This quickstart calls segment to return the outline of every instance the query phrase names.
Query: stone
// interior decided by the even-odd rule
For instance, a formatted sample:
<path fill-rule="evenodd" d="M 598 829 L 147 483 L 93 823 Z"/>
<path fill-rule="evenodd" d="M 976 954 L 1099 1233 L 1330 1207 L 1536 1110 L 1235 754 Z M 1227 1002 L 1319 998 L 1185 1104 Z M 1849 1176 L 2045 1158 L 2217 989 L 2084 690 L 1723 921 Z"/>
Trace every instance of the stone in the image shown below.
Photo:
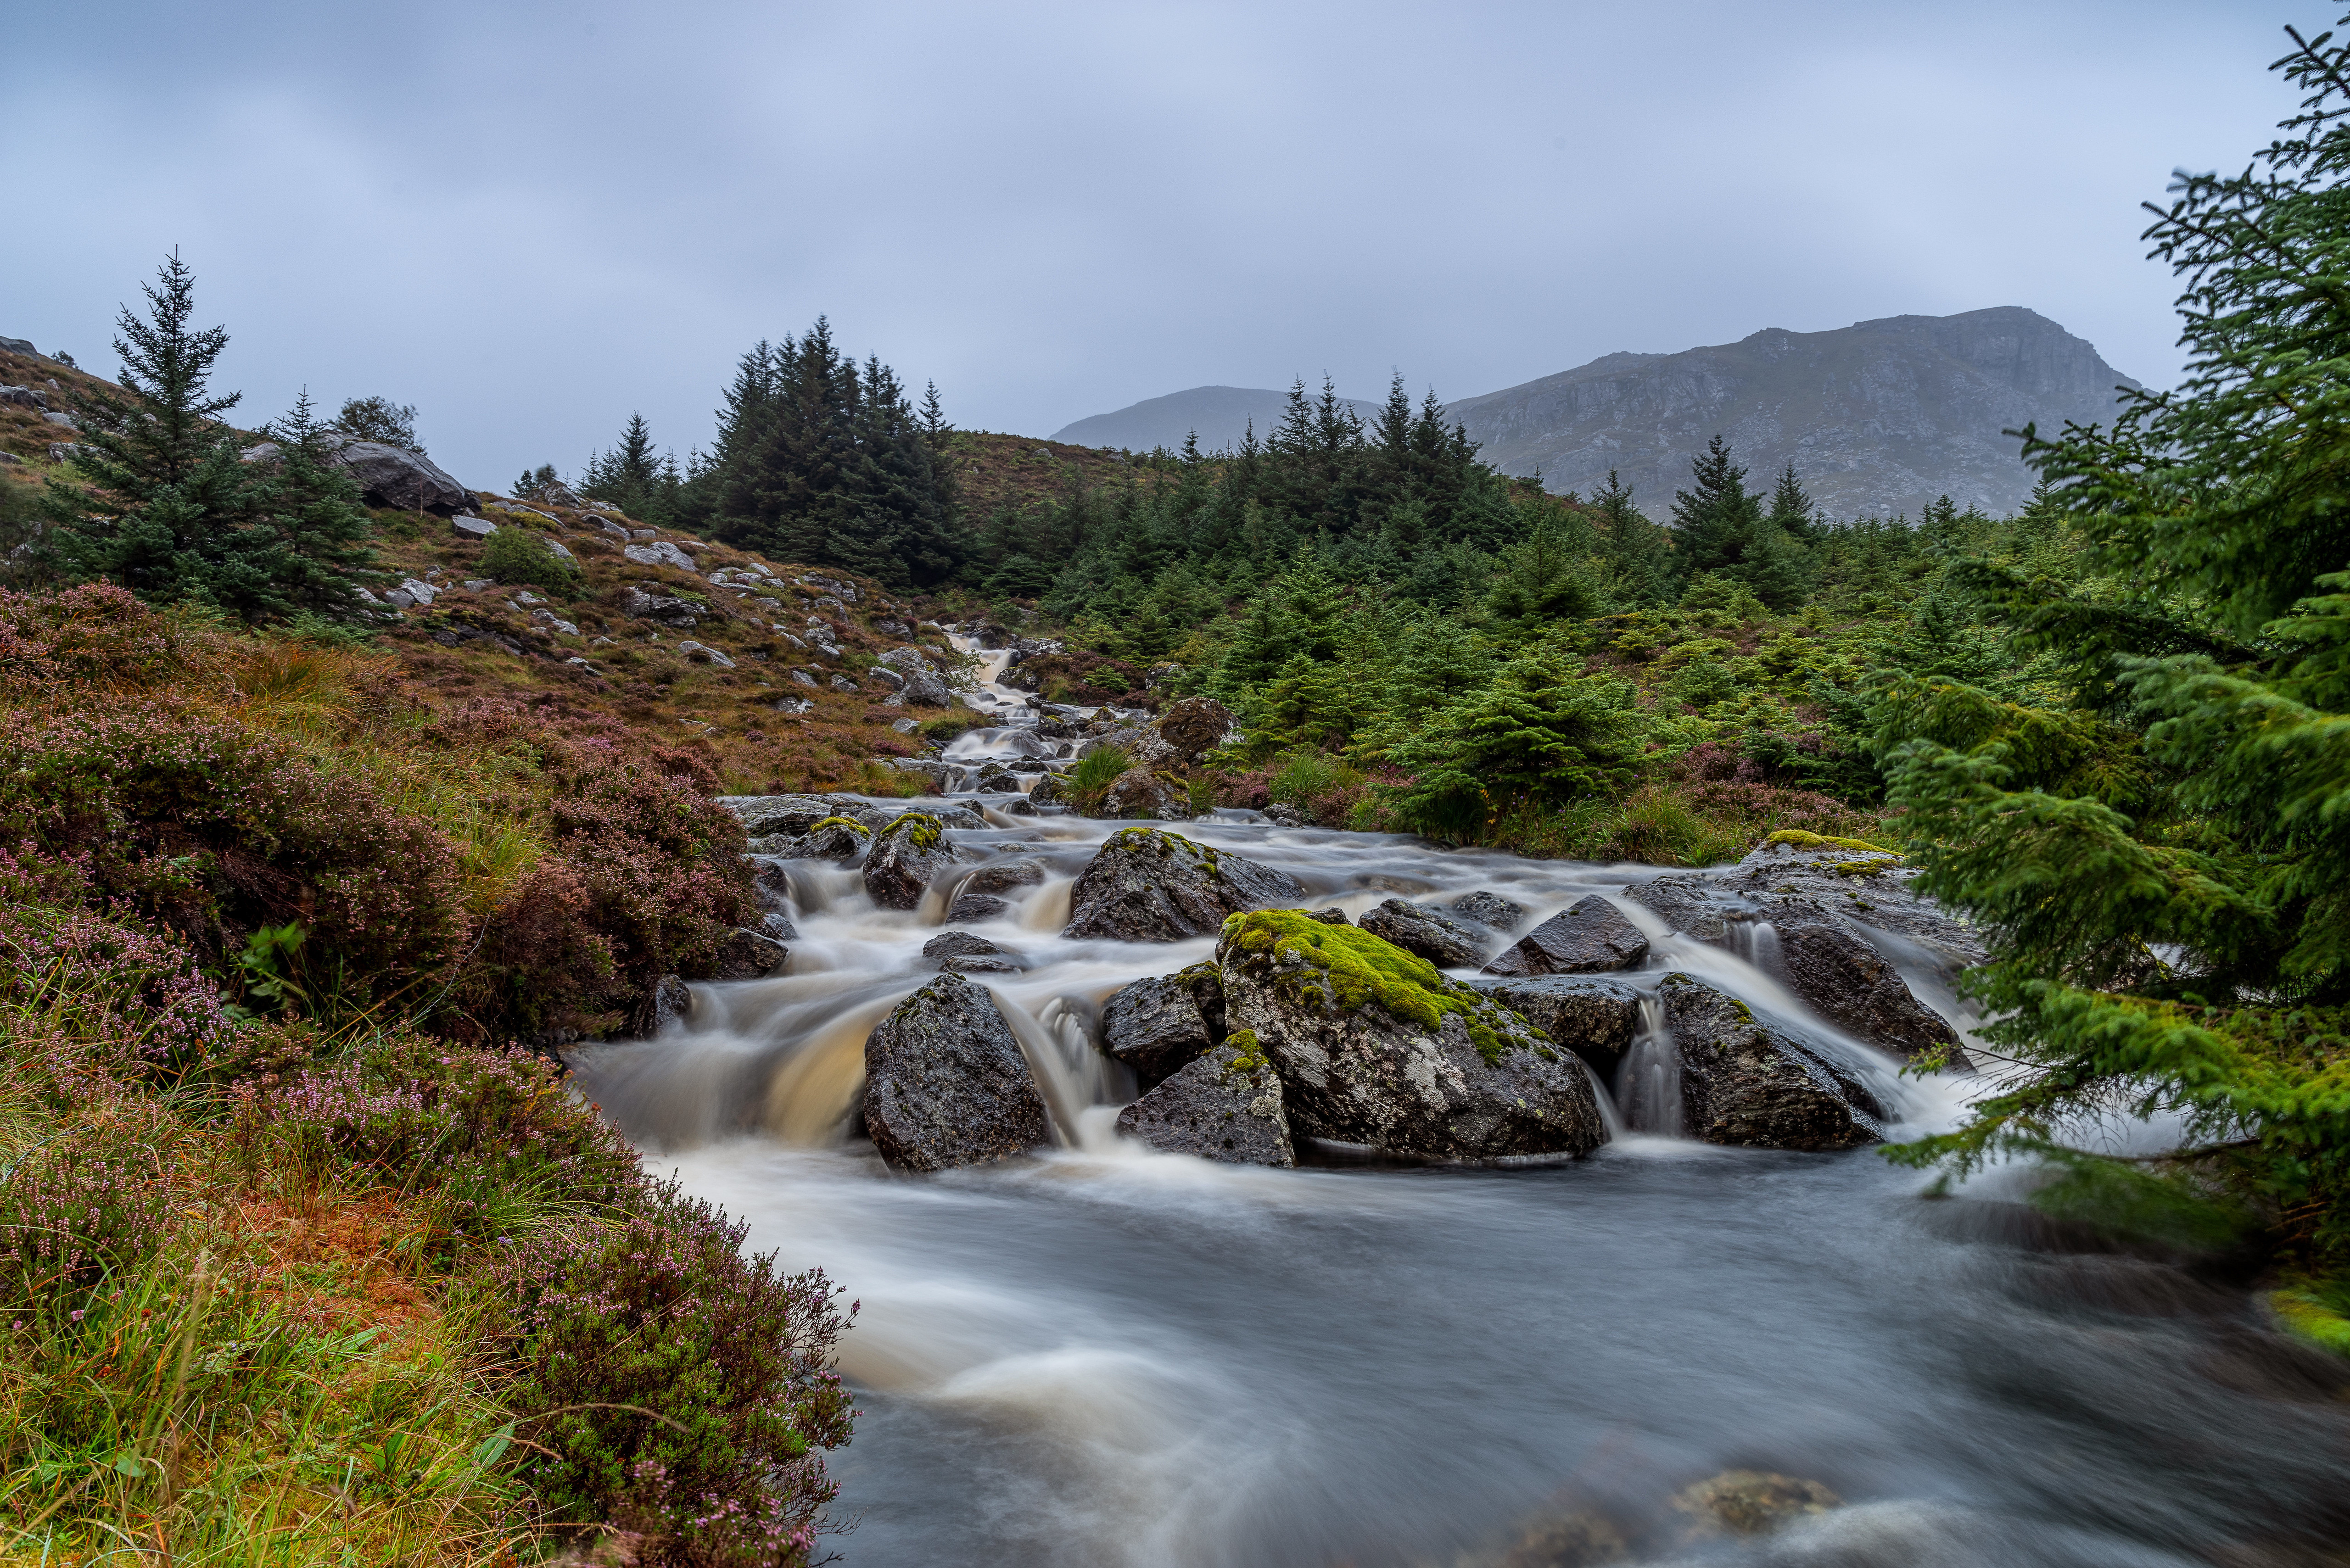
<path fill-rule="evenodd" d="M 651 619 L 677 629 L 692 629 L 698 623 L 701 607 L 690 600 L 673 596 L 652 593 L 642 586 L 631 585 L 623 595 L 620 607 L 623 612 L 634 618 Z"/>
<path fill-rule="evenodd" d="M 46 450 L 51 462 L 62 462 L 73 460 L 81 449 L 79 443 L 61 442 L 50 442 Z"/>
<path fill-rule="evenodd" d="M 1225 1163 L 1288 1168 L 1296 1163 L 1284 1109 L 1283 1084 L 1262 1051 L 1227 1043 L 1199 1055 L 1121 1110 L 1115 1124 L 1118 1132 L 1162 1153 L 1189 1155 Z"/>
<path fill-rule="evenodd" d="M 16 454 L 5 452 L 0 452 L 0 466 L 12 466 L 20 464 L 23 460 L 18 458 Z"/>
<path fill-rule="evenodd" d="M 462 538 L 484 539 L 497 531 L 497 524 L 477 516 L 467 514 L 461 514 L 451 518 L 452 535 Z"/>
<path fill-rule="evenodd" d="M 875 665 L 868 672 L 871 677 L 881 681 L 886 688 L 895 690 L 902 688 L 905 682 L 905 676 L 895 669 L 886 665 Z"/>
<path fill-rule="evenodd" d="M 659 979 L 640 1008 L 641 1033 L 650 1037 L 671 1033 L 682 1026 L 691 1011 L 691 992 L 681 976 L 664 973 Z"/>
<path fill-rule="evenodd" d="M 1506 976 L 1605 971 L 1631 968 L 1647 958 L 1649 941 L 1604 895 L 1591 894 L 1545 921 L 1485 967 L 1483 973 Z"/>
<path fill-rule="evenodd" d="M 912 733 L 920 728 L 920 722 L 911 718 L 901 718 L 892 722 L 891 726 L 892 730 L 900 734 Z"/>
<path fill-rule="evenodd" d="M 847 796 L 804 794 L 717 797 L 715 804 L 736 816 L 750 837 L 803 834 L 827 818 L 854 815 L 860 804 Z"/>
<path fill-rule="evenodd" d="M 951 972 L 1016 972 L 1026 967 L 1015 954 L 987 940 L 967 932 L 951 931 L 931 939 L 923 947 L 922 955 Z"/>
<path fill-rule="evenodd" d="M 1750 1007 L 1682 972 L 1666 975 L 1658 992 L 1678 1066 L 1683 1125 L 1689 1135 L 1717 1145 L 1801 1150 L 1840 1150 L 1883 1141 L 1886 1111 L 1850 1068 L 1785 1024 L 1759 1019 Z"/>
<path fill-rule="evenodd" d="M 1217 932 L 1230 914 L 1297 902 L 1304 895 L 1303 885 L 1278 870 L 1161 830 L 1134 826 L 1112 835 L 1084 868 L 1072 890 L 1072 918 L 1064 933 L 1074 938 L 1141 941 L 1170 941 Z"/>
<path fill-rule="evenodd" d="M 599 515 L 594 519 L 597 526 L 607 536 L 625 541 L 632 537 L 630 529 L 610 518 Z"/>
<path fill-rule="evenodd" d="M 860 823 L 845 816 L 829 816 L 811 826 L 806 832 L 789 839 L 783 855 L 785 858 L 806 859 L 852 860 L 864 854 L 872 842 L 872 830 Z"/>
<path fill-rule="evenodd" d="M 899 693 L 908 704 L 920 707 L 945 708 L 952 705 L 953 692 L 941 675 L 926 668 L 906 672 L 902 691 Z"/>
<path fill-rule="evenodd" d="M 1448 918 L 1440 911 L 1391 898 L 1361 917 L 1360 928 L 1440 968 L 1475 967 L 1482 961 L 1487 939 L 1482 934 Z"/>
<path fill-rule="evenodd" d="M 1627 888 L 1620 896 L 1657 915 L 1674 932 L 1698 941 L 1719 945 L 1726 940 L 1728 917 L 1738 906 L 1721 898 L 1706 877 L 1691 875 L 1669 875 Z"/>
<path fill-rule="evenodd" d="M 1479 890 L 1454 898 L 1449 908 L 1452 913 L 1504 933 L 1514 931 L 1523 921 L 1529 912 L 1525 907 L 1492 892 Z"/>
<path fill-rule="evenodd" d="M 742 981 L 764 978 L 781 971 L 789 960 L 789 950 L 773 936 L 738 926 L 720 943 L 712 978 L 723 981 Z"/>
<path fill-rule="evenodd" d="M 999 919 L 1010 913 L 1012 907 L 1008 901 L 993 895 L 964 892 L 955 895 L 946 913 L 945 921 L 949 924 L 972 924 Z"/>
<path fill-rule="evenodd" d="M 884 908 L 916 909 L 932 881 L 953 866 L 956 857 L 937 815 L 910 811 L 890 822 L 876 835 L 862 872 L 865 888 L 875 902 Z"/>
<path fill-rule="evenodd" d="M 1026 799 L 1033 806 L 1054 805 L 1065 805 L 1066 802 L 1065 781 L 1058 774 L 1048 774 L 1036 782 L 1027 793 Z"/>
<path fill-rule="evenodd" d="M 1216 950 L 1232 1046 L 1261 1048 L 1282 1079 L 1292 1134 L 1431 1159 L 1476 1160 L 1547 1154 L 1580 1156 L 1597 1147 L 1606 1135 L 1589 1074 L 1523 1019 L 1483 993 L 1444 977 L 1431 965 L 1360 929 L 1320 926 L 1295 910 L 1257 910 L 1225 925 Z"/>
<path fill-rule="evenodd" d="M 941 974 L 910 995 L 873 1029 L 866 1040 L 863 1122 L 885 1161 L 895 1170 L 929 1172 L 1001 1160 L 1049 1146 L 1052 1137 L 1044 1100 L 1016 1039 L 986 991 L 961 974 Z"/>
<path fill-rule="evenodd" d="M 1277 826 L 1295 828 L 1308 826 L 1305 814 L 1294 805 L 1287 803 L 1277 802 L 1266 805 L 1262 814 L 1268 822 Z"/>
<path fill-rule="evenodd" d="M 785 672 L 791 680 L 805 687 L 815 688 L 819 686 L 819 681 L 815 674 L 805 669 L 794 668 Z"/>
<path fill-rule="evenodd" d="M 41 415 L 45 421 L 68 430 L 78 431 L 78 422 L 72 415 L 58 411 L 49 411 Z"/>
<path fill-rule="evenodd" d="M 1553 1042 L 1582 1057 L 1606 1083 L 1612 1083 L 1616 1070 L 1638 1033 L 1640 992 L 1626 981 L 1586 976 L 1551 975 L 1511 979 L 1478 978 L 1466 982 L 1490 995 L 1533 1024 Z"/>
<path fill-rule="evenodd" d="M 485 578 L 468 578 L 463 580 L 463 587 L 468 592 L 480 592 L 495 585 L 493 579 Z M 612 639 L 600 638 L 596 640 L 599 643 L 609 643 Z"/>
<path fill-rule="evenodd" d="M 794 579 L 797 585 L 816 589 L 824 594 L 828 594 L 852 604 L 858 602 L 858 593 L 854 586 L 840 578 L 813 574 Z"/>
<path fill-rule="evenodd" d="M 1860 1039 L 1912 1060 L 1941 1052 L 1951 1065 L 1972 1069 L 1954 1030 L 1941 1016 L 1918 1000 L 1893 965 L 1865 938 L 1825 911 L 1804 911 L 1791 899 L 1781 904 L 1770 919 L 1777 939 L 1774 953 L 1765 958 L 1764 968 L 1775 971 L 1794 993 L 1824 1017 Z"/>
<path fill-rule="evenodd" d="M 1103 1006 L 1101 1016 L 1102 1049 L 1134 1072 L 1140 1086 L 1147 1091 L 1211 1047 L 1221 1036 L 1211 1033 L 1191 985 L 1177 975 L 1136 981 L 1112 995 Z"/>
<path fill-rule="evenodd" d="M 1045 875 L 1045 867 L 1035 860 L 1021 858 L 993 861 L 978 867 L 962 879 L 957 888 L 957 894 L 998 894 L 1015 888 L 1041 884 Z"/>
<path fill-rule="evenodd" d="M 834 674 L 829 679 L 828 684 L 835 691 L 852 693 L 860 690 L 856 682 L 843 675 Z"/>
<path fill-rule="evenodd" d="M 1234 727 L 1235 720 L 1228 709 L 1211 698 L 1190 697 L 1169 705 L 1152 726 L 1176 756 L 1186 764 L 1196 763 L 1201 754 L 1222 744 L 1226 734 Z"/>
<path fill-rule="evenodd" d="M 1952 969 L 1981 963 L 1987 955 L 1980 933 L 1934 902 L 1909 890 L 1917 873 L 1898 854 L 1859 841 L 1822 838 L 1812 834 L 1788 832 L 1772 836 L 1719 878 L 1718 887 L 1764 904 L 1790 895 L 1808 898 L 1849 921 L 1894 935 L 1935 952 Z"/>
<path fill-rule="evenodd" d="M 474 504 L 473 493 L 458 483 L 454 478 L 419 453 L 385 443 L 357 440 L 334 431 L 323 437 L 327 462 L 348 471 L 369 504 L 404 511 L 426 511 L 448 517 Z M 239 454 L 247 462 L 273 462 L 281 455 L 276 442 L 263 442 Z"/>
<path fill-rule="evenodd" d="M 1676 1518 L 1676 1546 L 1687 1548 L 1709 1542 L 1763 1535 L 1791 1523 L 1838 1508 L 1841 1500 L 1829 1489 L 1818 1482 L 1770 1472 L 1731 1469 L 1682 1489 L 1669 1501 L 1669 1510 Z"/>
<path fill-rule="evenodd" d="M 419 606 L 430 607 L 442 590 L 432 585 L 413 577 L 401 580 L 398 591 L 404 593 Z"/>
<path fill-rule="evenodd" d="M 1106 789 L 1097 805 L 1087 815 L 1100 818 L 1131 820 L 1189 821 L 1192 815 L 1186 788 L 1136 765 L 1121 774 Z"/>
<path fill-rule="evenodd" d="M 690 573 L 697 571 L 695 560 L 672 542 L 657 540 L 650 543 L 633 544 L 623 547 L 621 553 L 625 558 L 639 565 L 666 566 Z"/>

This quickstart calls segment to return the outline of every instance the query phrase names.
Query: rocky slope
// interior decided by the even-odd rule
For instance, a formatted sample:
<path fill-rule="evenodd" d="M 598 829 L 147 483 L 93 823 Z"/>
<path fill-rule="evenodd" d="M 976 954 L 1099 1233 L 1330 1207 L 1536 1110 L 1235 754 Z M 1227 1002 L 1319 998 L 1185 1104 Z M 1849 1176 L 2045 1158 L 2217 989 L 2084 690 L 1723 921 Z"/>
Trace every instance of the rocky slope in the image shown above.
<path fill-rule="evenodd" d="M 1509 473 L 1541 473 L 1548 489 L 1590 493 L 1613 468 L 1634 488 L 1644 510 L 1660 521 L 1711 435 L 1725 435 L 1757 488 L 1792 462 L 1813 496 L 1832 516 L 1914 514 L 1941 493 L 1996 514 L 2014 511 L 2028 497 L 2033 479 L 2003 430 L 2110 419 L 2117 385 L 2137 385 L 2057 324 L 2024 307 L 2003 306 L 1942 317 L 1903 315 L 1811 334 L 1768 328 L 1736 343 L 1665 354 L 1614 353 L 1571 370 L 1450 405 L 1491 461 Z"/>
<path fill-rule="evenodd" d="M 1095 448 L 1118 448 L 1144 453 L 1159 446 L 1178 452 L 1190 433 L 1195 432 L 1202 451 L 1237 450 L 1250 423 L 1260 440 L 1278 422 L 1286 406 L 1286 392 L 1268 389 L 1204 386 L 1144 400 L 1118 410 L 1077 420 L 1054 434 L 1052 441 Z M 1378 411 L 1375 404 L 1353 399 L 1343 400 L 1367 420 Z"/>

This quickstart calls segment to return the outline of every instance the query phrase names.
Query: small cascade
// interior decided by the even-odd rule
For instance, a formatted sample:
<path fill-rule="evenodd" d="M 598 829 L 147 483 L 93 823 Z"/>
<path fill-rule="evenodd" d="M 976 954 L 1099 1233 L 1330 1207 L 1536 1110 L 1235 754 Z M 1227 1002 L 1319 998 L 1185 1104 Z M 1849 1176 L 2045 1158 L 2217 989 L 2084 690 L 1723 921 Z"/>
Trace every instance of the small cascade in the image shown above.
<path fill-rule="evenodd" d="M 1780 937 L 1774 926 L 1767 920 L 1737 920 L 1728 924 L 1727 936 L 1731 950 L 1757 970 L 1766 974 L 1776 975 L 1783 972 Z"/>
<path fill-rule="evenodd" d="M 1661 1004 L 1654 996 L 1642 996 L 1634 1040 L 1618 1069 L 1618 1099 L 1621 1119 L 1629 1130 L 1668 1137 L 1685 1136 L 1679 1057 Z"/>

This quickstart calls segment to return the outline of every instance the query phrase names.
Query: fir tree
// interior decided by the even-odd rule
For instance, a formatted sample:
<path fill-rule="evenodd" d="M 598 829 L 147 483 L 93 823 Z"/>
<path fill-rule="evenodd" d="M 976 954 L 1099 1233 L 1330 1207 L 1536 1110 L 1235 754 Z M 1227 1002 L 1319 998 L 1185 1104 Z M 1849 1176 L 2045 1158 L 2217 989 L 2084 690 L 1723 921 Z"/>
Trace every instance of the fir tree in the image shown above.
<path fill-rule="evenodd" d="M 1770 524 L 1788 537 L 1800 543 L 1809 543 L 1817 536 L 1818 527 L 1815 504 L 1802 486 L 1794 465 L 1789 462 L 1777 482 L 1767 515 Z"/>
<path fill-rule="evenodd" d="M 1673 566 L 1668 535 L 1636 508 L 1633 491 L 1611 468 L 1606 483 L 1592 501 L 1602 531 L 1601 548 L 1605 564 L 1613 579 L 1616 598 L 1631 607 L 1662 605 L 1672 597 Z"/>
<path fill-rule="evenodd" d="M 1676 524 L 1675 555 L 1685 575 L 1735 568 L 1744 563 L 1754 525 L 1761 514 L 1757 497 L 1744 490 L 1744 471 L 1734 465 L 1731 450 L 1718 433 L 1711 439 L 1707 452 L 1692 462 L 1693 489 L 1676 493 L 1672 509 Z"/>

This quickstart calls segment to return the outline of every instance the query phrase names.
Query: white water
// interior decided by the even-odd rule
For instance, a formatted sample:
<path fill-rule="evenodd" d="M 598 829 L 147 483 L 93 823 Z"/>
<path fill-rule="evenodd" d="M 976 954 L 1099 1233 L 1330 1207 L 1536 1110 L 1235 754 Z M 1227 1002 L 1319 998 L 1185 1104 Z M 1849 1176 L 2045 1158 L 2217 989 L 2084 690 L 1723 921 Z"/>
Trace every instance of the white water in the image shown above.
<path fill-rule="evenodd" d="M 1095 1010 L 1118 986 L 1209 957 L 1209 941 L 1146 945 L 1063 939 L 1070 881 L 1113 825 L 1046 815 L 956 837 L 971 854 L 1040 859 L 1048 876 L 978 930 L 1031 962 L 989 983 L 1045 1089 L 1060 1147 L 1015 1165 L 920 1179 L 895 1178 L 849 1130 L 868 1028 L 931 972 L 918 954 L 944 906 L 943 888 L 918 914 L 876 909 L 852 871 L 803 862 L 791 868 L 802 936 L 784 978 L 696 988 L 692 1017 L 677 1035 L 581 1053 L 580 1084 L 693 1191 L 725 1204 L 790 1268 L 820 1266 L 864 1303 L 842 1359 L 866 1415 L 833 1465 L 857 1530 L 835 1543 L 849 1564 L 1444 1564 L 1482 1560 L 1562 1486 L 1638 1511 L 1685 1481 L 1735 1465 L 1815 1477 L 1862 1507 L 1753 1561 L 1856 1563 L 2204 1563 L 2220 1546 L 2329 1524 L 2350 1459 L 2342 1406 L 2274 1400 L 2242 1298 L 2153 1282 L 2152 1264 L 2020 1252 L 1962 1221 L 1991 1205 L 1920 1200 L 1921 1179 L 1876 1158 L 1720 1150 L 1683 1140 L 1660 1012 L 1652 1005 L 1610 1092 L 1610 1143 L 1590 1159 L 1542 1169 L 1236 1168 L 1139 1150 L 1111 1130 L 1132 1081 L 1092 1047 Z M 1315 904 L 1359 913 L 1395 894 L 1435 900 L 1485 888 L 1528 906 L 1531 923 L 1650 871 L 1438 850 L 1402 837 L 1278 828 L 1231 813 L 1182 831 L 1288 870 Z M 1658 945 L 1637 983 L 1679 968 L 1800 1023 L 1866 1078 L 1909 1134 L 1954 1124 L 1970 1081 L 1900 1076 L 1895 1060 L 1833 1029 L 1741 955 L 1670 938 L 1628 900 Z"/>

